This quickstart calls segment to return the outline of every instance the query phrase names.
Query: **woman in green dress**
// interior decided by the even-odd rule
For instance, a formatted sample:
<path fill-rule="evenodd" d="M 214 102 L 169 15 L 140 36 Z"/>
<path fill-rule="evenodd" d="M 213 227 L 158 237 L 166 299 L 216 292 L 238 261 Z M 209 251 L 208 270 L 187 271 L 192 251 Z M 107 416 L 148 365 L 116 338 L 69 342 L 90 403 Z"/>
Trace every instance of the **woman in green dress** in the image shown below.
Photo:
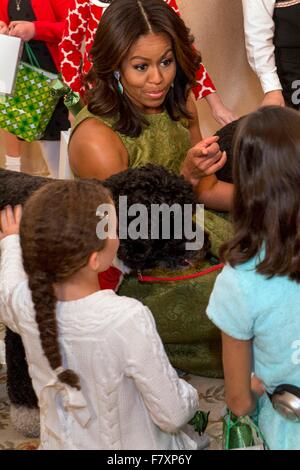
<path fill-rule="evenodd" d="M 215 136 L 202 140 L 200 132 L 196 108 L 191 95 L 191 89 L 195 83 L 195 75 L 202 59 L 193 44 L 193 38 L 184 23 L 163 0 L 118 0 L 109 6 L 101 19 L 91 52 L 92 68 L 87 77 L 87 105 L 77 116 L 74 123 L 69 146 L 69 155 L 71 167 L 76 176 L 104 179 L 128 168 L 153 163 L 163 165 L 180 173 L 191 182 L 201 202 L 216 210 L 229 210 L 232 195 L 232 185 L 218 180 L 213 174 L 225 164 L 226 155 L 221 153 Z"/>

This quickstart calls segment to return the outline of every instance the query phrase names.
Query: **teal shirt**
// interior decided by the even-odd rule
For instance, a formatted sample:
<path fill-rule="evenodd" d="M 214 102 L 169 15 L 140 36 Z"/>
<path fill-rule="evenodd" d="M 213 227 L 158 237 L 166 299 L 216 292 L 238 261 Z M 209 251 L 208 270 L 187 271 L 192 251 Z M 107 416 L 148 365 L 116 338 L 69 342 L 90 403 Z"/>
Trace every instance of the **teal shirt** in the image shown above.
<path fill-rule="evenodd" d="M 230 336 L 240 340 L 253 339 L 254 372 L 263 382 L 268 392 L 273 392 L 274 388 L 280 384 L 287 383 L 300 387 L 300 284 L 290 280 L 285 276 L 276 276 L 270 279 L 257 273 L 255 268 L 258 259 L 253 259 L 248 262 L 234 268 L 226 266 L 217 278 L 207 309 L 207 315 L 220 329 Z M 273 408 L 269 399 L 266 394 L 258 400 L 258 423 L 270 449 L 300 449 L 300 423 L 294 423 L 280 416 Z"/>

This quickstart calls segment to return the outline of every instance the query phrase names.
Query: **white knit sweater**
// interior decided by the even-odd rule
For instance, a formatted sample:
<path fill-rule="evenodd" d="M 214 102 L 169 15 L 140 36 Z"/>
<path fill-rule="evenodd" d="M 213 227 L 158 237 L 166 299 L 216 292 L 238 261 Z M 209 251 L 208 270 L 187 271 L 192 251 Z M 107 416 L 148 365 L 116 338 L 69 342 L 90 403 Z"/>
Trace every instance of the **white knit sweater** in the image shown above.
<path fill-rule="evenodd" d="M 1 241 L 0 284 L 0 320 L 22 337 L 33 385 L 39 401 L 41 420 L 41 449 L 194 449 L 197 445 L 179 429 L 193 416 L 199 406 L 197 392 L 191 385 L 179 378 L 169 362 L 157 332 L 151 312 L 138 301 L 125 297 L 120 297 L 110 290 L 100 291 L 76 301 L 57 302 L 57 316 L 59 331 L 59 340 L 65 366 L 77 371 L 83 390 L 78 391 L 60 382 L 50 367 L 41 347 L 31 295 L 23 268 L 18 235 L 11 235 Z"/>

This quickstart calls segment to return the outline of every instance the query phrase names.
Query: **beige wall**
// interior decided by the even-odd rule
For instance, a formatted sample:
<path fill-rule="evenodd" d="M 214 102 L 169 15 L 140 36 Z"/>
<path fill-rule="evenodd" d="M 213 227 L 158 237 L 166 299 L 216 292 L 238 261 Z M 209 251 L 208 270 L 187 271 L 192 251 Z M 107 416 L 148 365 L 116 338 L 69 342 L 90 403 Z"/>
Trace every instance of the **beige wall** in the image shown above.
<path fill-rule="evenodd" d="M 196 44 L 201 52 L 204 62 L 225 104 L 230 107 L 239 115 L 249 112 L 259 104 L 262 96 L 258 81 L 248 66 L 245 53 L 244 42 L 241 0 L 177 0 L 184 19 L 191 29 L 196 39 Z M 201 129 L 204 136 L 211 134 L 220 126 L 212 119 L 206 100 L 201 100 L 198 104 L 200 119 Z M 44 170 L 44 166 L 38 151 L 38 147 L 34 144 L 30 146 L 24 145 L 26 156 L 30 153 L 31 159 L 25 156 L 22 167 L 30 172 Z M 0 147 L 0 165 L 1 163 L 1 144 Z"/>
<path fill-rule="evenodd" d="M 224 103 L 239 115 L 250 112 L 257 107 L 262 97 L 260 86 L 256 77 L 248 66 L 244 44 L 242 5 L 242 0 L 177 0 L 184 20 L 189 25 L 196 40 L 196 45 L 203 57 L 203 61 L 211 76 Z M 221 127 L 211 118 L 208 106 L 205 100 L 201 100 L 198 105 L 202 134 L 206 135 Z"/>

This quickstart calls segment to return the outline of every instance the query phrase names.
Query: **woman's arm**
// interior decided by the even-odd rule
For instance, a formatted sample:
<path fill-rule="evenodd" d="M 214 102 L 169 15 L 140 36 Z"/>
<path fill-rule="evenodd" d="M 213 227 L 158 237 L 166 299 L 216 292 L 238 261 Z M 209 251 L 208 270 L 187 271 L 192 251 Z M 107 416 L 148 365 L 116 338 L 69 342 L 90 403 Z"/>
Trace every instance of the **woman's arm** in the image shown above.
<path fill-rule="evenodd" d="M 222 346 L 223 364 L 225 383 L 225 397 L 228 408 L 237 416 L 242 416 L 251 413 L 255 410 L 256 402 L 256 398 L 251 389 L 252 352 L 252 340 L 238 340 L 222 332 Z"/>
<path fill-rule="evenodd" d="M 68 0 L 61 0 L 58 2 L 53 2 L 52 6 L 55 16 L 55 20 L 47 20 L 25 21 L 13 21 L 9 23 L 9 34 L 20 38 L 26 42 L 32 39 L 44 41 L 50 43 L 58 44 L 60 41 L 62 36 L 70 1 Z"/>
<path fill-rule="evenodd" d="M 189 129 L 192 147 L 187 154 L 182 166 L 181 173 L 185 178 L 191 182 L 198 197 L 200 202 L 205 204 L 208 207 L 216 210 L 229 211 L 231 206 L 233 195 L 233 185 L 218 180 L 214 173 L 223 167 L 226 162 L 226 154 L 221 152 L 217 143 L 218 139 L 214 136 L 203 140 L 201 135 L 197 110 L 194 100 L 191 95 L 187 102 L 187 107 L 192 116 Z"/>
<path fill-rule="evenodd" d="M 250 66 L 257 75 L 260 81 L 265 97 L 262 104 L 267 105 L 274 104 L 284 106 L 284 101 L 282 93 L 282 87 L 277 72 L 274 53 L 275 49 L 273 42 L 275 25 L 274 24 L 273 16 L 275 0 L 243 0 L 244 26 L 247 55 Z"/>
<path fill-rule="evenodd" d="M 223 126 L 224 126 L 237 119 L 237 116 L 229 109 L 225 106 L 217 92 L 209 94 L 205 97 L 205 98 L 210 107 L 213 116 L 215 120 Z"/>
<path fill-rule="evenodd" d="M 234 186 L 233 184 L 218 180 L 216 176 L 213 173 L 212 175 L 201 178 L 198 184 L 194 189 L 194 190 L 197 195 L 200 202 L 204 204 L 208 208 L 220 211 L 228 211 L 231 209 L 233 198 Z"/>
<path fill-rule="evenodd" d="M 123 144 L 117 134 L 107 126 L 96 119 L 90 118 L 82 122 L 75 130 L 71 137 L 68 149 L 70 165 L 74 174 L 82 178 L 96 178 L 102 180 L 107 178 L 113 174 L 126 170 L 128 167 L 128 154 Z"/>

